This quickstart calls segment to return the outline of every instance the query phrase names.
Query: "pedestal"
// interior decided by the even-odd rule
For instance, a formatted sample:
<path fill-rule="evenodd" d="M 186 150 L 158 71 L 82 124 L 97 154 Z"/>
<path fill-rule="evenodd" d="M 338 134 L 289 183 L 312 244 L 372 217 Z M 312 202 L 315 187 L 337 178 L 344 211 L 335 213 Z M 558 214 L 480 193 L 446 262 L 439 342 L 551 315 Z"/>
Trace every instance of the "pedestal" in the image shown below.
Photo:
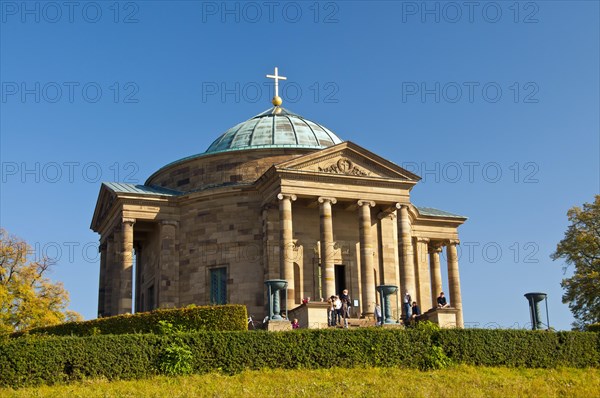
<path fill-rule="evenodd" d="M 288 311 L 289 319 L 291 322 L 294 318 L 298 319 L 301 329 L 326 329 L 329 327 L 328 322 L 328 312 L 329 304 L 326 302 L 308 302 L 301 305 Z"/>
<path fill-rule="evenodd" d="M 423 314 L 417 318 L 417 321 L 426 320 L 438 324 L 442 328 L 455 328 L 459 327 L 457 320 L 458 309 L 454 308 L 447 307 L 445 308 L 433 308 Z"/>
<path fill-rule="evenodd" d="M 398 322 L 392 318 L 392 310 L 391 306 L 390 297 L 393 293 L 397 292 L 398 287 L 394 285 L 381 285 L 377 286 L 378 293 L 379 291 L 382 310 L 382 324 L 392 324 Z"/>
<path fill-rule="evenodd" d="M 280 321 L 284 319 L 281 315 L 280 302 L 280 291 L 284 291 L 284 303 L 287 303 L 287 281 L 278 279 L 264 281 L 267 288 L 267 296 L 269 313 L 268 316 L 269 321 Z M 286 322 L 287 320 L 287 305 L 286 307 L 285 313 L 286 315 Z"/>
<path fill-rule="evenodd" d="M 293 330 L 292 326 L 290 321 L 285 320 L 268 320 L 267 323 L 266 330 L 269 331 L 288 331 Z"/>

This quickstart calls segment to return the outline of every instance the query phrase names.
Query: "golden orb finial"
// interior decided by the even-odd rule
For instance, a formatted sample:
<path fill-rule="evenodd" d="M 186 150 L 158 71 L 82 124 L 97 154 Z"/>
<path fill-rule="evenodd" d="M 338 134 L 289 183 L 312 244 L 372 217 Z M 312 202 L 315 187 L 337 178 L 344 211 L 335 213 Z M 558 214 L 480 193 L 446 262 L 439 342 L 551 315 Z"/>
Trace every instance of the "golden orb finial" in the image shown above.
<path fill-rule="evenodd" d="M 282 103 L 282 98 L 278 96 L 274 96 L 272 100 L 272 104 L 275 106 L 280 106 Z"/>

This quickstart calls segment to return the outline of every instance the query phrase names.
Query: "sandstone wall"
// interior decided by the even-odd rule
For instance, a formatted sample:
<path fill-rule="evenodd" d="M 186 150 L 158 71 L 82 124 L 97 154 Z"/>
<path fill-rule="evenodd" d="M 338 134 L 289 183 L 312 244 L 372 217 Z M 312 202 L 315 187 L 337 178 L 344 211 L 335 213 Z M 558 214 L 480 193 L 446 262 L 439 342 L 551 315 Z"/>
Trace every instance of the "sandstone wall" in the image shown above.
<path fill-rule="evenodd" d="M 315 150 L 299 149 L 259 149 L 256 150 L 233 151 L 202 156 L 185 160 L 166 166 L 155 173 L 144 184 L 159 186 L 179 191 L 186 192 L 203 189 L 211 186 L 227 184 L 252 183 L 273 165 Z"/>

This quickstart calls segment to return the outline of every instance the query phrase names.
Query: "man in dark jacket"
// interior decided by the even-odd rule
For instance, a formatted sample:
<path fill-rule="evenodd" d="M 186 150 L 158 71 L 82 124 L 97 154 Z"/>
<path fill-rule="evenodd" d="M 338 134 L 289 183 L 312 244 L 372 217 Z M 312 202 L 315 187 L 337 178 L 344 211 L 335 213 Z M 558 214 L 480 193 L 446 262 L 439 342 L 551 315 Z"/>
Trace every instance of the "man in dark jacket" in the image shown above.
<path fill-rule="evenodd" d="M 445 308 L 449 306 L 443 292 L 441 292 L 439 297 L 437 299 L 437 304 L 438 308 Z"/>
<path fill-rule="evenodd" d="M 340 294 L 340 299 L 342 303 L 342 314 L 344 321 L 344 328 L 348 328 L 348 321 L 350 308 L 352 304 L 351 299 L 348 293 L 348 289 L 344 289 L 341 295 Z"/>

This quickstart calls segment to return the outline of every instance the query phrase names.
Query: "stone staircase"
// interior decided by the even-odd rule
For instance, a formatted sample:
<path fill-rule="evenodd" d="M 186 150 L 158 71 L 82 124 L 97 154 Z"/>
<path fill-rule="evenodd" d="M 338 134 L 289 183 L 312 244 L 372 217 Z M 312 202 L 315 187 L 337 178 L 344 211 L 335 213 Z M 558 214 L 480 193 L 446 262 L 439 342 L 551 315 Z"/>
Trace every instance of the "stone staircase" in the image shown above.
<path fill-rule="evenodd" d="M 368 319 L 362 318 L 348 318 L 348 324 L 349 328 L 371 327 L 376 325 L 376 324 L 375 320 Z M 343 328 L 343 321 L 342 319 L 342 324 L 335 327 L 339 328 Z"/>
<path fill-rule="evenodd" d="M 299 320 L 300 328 L 317 329 L 322 329 L 331 328 L 328 324 L 327 315 L 328 304 L 323 302 L 312 302 L 302 304 L 288 311 L 288 318 L 291 320 L 295 318 Z M 417 321 L 428 320 L 439 325 L 441 328 L 452 328 L 456 327 L 456 315 L 458 310 L 454 308 L 433 308 L 418 317 Z M 372 319 L 358 318 L 356 313 L 351 312 L 352 317 L 348 319 L 349 328 L 371 327 L 376 325 L 376 321 Z M 391 328 L 404 327 L 404 322 L 381 325 L 385 328 Z M 343 324 L 335 327 L 343 328 Z"/>
<path fill-rule="evenodd" d="M 288 312 L 288 318 L 291 320 L 295 318 L 299 320 L 300 328 L 321 329 L 329 328 L 327 318 L 327 312 L 328 304 L 321 302 L 311 302 L 302 304 Z M 375 326 L 376 323 L 374 319 L 359 318 L 355 316 L 347 319 L 349 328 L 355 328 Z M 335 327 L 343 328 L 343 319 L 342 324 Z"/>

